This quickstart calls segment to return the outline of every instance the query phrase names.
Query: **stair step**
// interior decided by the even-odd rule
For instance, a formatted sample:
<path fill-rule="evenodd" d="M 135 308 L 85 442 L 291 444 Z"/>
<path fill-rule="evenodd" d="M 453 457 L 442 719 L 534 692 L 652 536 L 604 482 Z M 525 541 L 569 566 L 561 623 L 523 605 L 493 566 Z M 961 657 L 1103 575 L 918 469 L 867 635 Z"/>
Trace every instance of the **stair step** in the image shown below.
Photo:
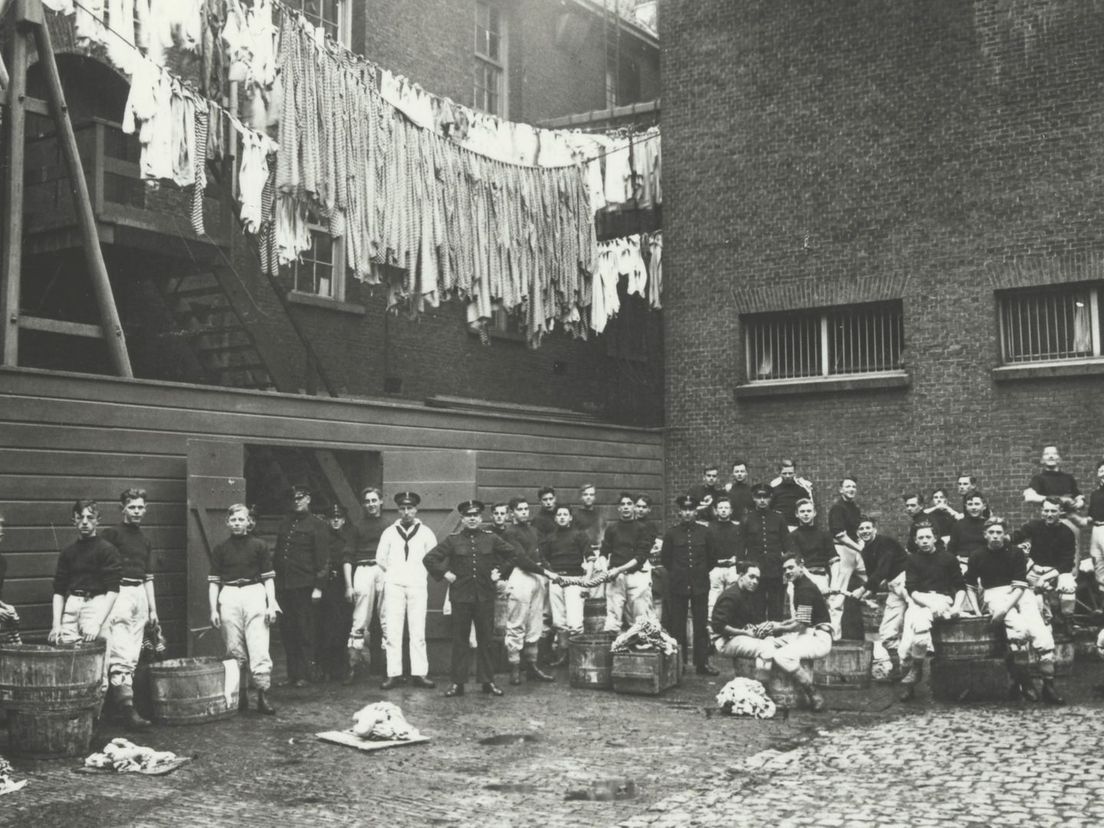
<path fill-rule="evenodd" d="M 196 349 L 201 355 L 205 355 L 219 353 L 242 353 L 251 351 L 255 351 L 255 347 L 251 342 L 233 345 L 220 345 L 204 346 L 197 344 Z"/>

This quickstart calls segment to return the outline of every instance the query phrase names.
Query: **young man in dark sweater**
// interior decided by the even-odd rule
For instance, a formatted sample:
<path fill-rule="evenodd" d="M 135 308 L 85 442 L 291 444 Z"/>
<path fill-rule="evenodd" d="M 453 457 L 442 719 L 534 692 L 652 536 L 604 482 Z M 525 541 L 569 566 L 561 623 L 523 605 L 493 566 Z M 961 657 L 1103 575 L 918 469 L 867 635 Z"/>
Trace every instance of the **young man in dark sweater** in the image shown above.
<path fill-rule="evenodd" d="M 377 551 L 381 536 L 389 524 L 382 515 L 382 496 L 378 488 L 370 486 L 361 491 L 362 514 L 359 521 L 353 523 L 352 543 L 347 547 L 342 567 L 346 598 L 353 606 L 351 625 L 348 641 L 349 670 L 346 674 L 345 683 L 351 683 L 355 678 L 358 666 L 366 676 L 369 670 L 371 649 L 369 638 L 372 622 L 383 601 L 383 574 L 377 563 Z M 383 614 L 379 613 L 382 633 Z"/>
<path fill-rule="evenodd" d="M 720 495 L 715 502 L 716 521 L 709 524 L 717 559 L 716 565 L 710 572 L 710 586 L 708 604 L 708 617 L 712 617 L 713 608 L 720 595 L 737 580 L 736 563 L 746 557 L 746 552 L 742 525 L 732 517 L 732 505 L 729 495 Z"/>
<path fill-rule="evenodd" d="M 1048 498 L 1041 504 L 1041 516 L 1026 523 L 1013 533 L 1011 540 L 1014 544 L 1030 543 L 1030 564 L 1027 574 L 1027 581 L 1032 590 L 1043 592 L 1055 615 L 1067 615 L 1073 613 L 1078 571 L 1077 537 L 1073 530 L 1061 520 L 1061 507 L 1057 499 Z"/>
<path fill-rule="evenodd" d="M 859 538 L 863 543 L 863 554 L 868 576 L 867 583 L 856 591 L 855 597 L 862 599 L 884 592 L 886 596 L 883 616 L 878 632 L 879 642 L 886 651 L 892 666 L 887 679 L 893 683 L 901 678 L 901 662 L 899 647 L 907 602 L 904 586 L 908 553 L 896 540 L 879 532 L 875 520 L 869 516 L 863 516 L 858 529 Z"/>
<path fill-rule="evenodd" d="M 583 586 L 565 585 L 554 576 L 582 577 L 585 573 L 584 564 L 591 551 L 590 539 L 585 532 L 574 527 L 572 509 L 564 504 L 556 507 L 556 529 L 538 543 L 538 555 L 550 579 L 549 596 L 553 627 L 556 633 L 556 644 L 557 654 L 551 664 L 554 668 L 567 660 L 569 638 L 583 633 L 584 591 Z"/>
<path fill-rule="evenodd" d="M 830 584 L 830 566 L 836 558 L 835 545 L 831 536 L 824 530 L 815 525 L 816 512 L 813 502 L 807 498 L 797 501 L 795 512 L 798 523 L 791 533 L 790 539 L 793 550 L 801 555 L 805 575 L 817 585 L 823 595 L 828 595 Z"/>
<path fill-rule="evenodd" d="M 607 570 L 606 598 L 607 602 L 606 631 L 621 632 L 623 616 L 627 611 L 633 622 L 653 616 L 651 574 L 640 569 L 648 560 L 655 538 L 655 532 L 648 522 L 635 519 L 635 497 L 623 491 L 618 497 L 618 521 L 606 525 L 599 554 Z"/>
<path fill-rule="evenodd" d="M 118 594 L 123 568 L 122 559 L 116 547 L 98 536 L 100 514 L 97 503 L 92 500 L 77 500 L 72 509 L 73 522 L 79 538 L 60 552 L 53 582 L 52 625 L 47 639 L 52 643 L 63 644 L 94 641 L 98 638 L 106 640 L 109 634 L 109 618 Z"/>

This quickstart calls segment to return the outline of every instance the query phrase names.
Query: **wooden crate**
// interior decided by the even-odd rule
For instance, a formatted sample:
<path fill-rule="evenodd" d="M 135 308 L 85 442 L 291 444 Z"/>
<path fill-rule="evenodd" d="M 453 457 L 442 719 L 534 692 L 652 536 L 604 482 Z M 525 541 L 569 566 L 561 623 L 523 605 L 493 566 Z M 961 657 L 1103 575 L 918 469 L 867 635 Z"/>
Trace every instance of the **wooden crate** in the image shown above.
<path fill-rule="evenodd" d="M 641 652 L 637 653 L 613 653 L 611 673 L 613 691 L 620 693 L 642 695 L 657 695 L 672 687 L 677 686 L 681 680 L 681 658 L 679 654 L 667 654 L 660 652 Z"/>

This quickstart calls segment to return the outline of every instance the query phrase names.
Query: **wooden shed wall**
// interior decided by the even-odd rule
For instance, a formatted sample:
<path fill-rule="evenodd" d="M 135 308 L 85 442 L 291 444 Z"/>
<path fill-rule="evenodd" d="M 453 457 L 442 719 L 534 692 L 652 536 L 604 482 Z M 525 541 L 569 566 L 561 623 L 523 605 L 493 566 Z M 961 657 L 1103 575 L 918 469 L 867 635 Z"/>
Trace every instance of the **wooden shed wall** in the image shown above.
<path fill-rule="evenodd" d="M 133 484 L 149 491 L 149 508 L 144 525 L 156 549 L 158 605 L 172 649 L 179 651 L 185 642 L 187 440 L 197 438 L 367 451 L 420 448 L 477 451 L 476 492 L 488 503 L 521 493 L 533 498 L 539 485 L 557 486 L 565 503 L 575 501 L 578 485 L 587 480 L 599 486 L 599 501 L 609 514 L 620 489 L 663 497 L 663 436 L 655 431 L 514 415 L 448 411 L 382 401 L 337 400 L 17 369 L 0 370 L 0 511 L 6 518 L 6 536 L 0 550 L 9 565 L 3 600 L 16 605 L 31 636 L 42 636 L 50 625 L 51 581 L 58 549 L 75 539 L 69 515 L 72 500 L 89 496 L 101 501 L 105 526 L 117 521 L 116 493 Z M 439 639 L 446 628 L 439 616 L 440 590 L 432 590 L 430 636 Z"/>

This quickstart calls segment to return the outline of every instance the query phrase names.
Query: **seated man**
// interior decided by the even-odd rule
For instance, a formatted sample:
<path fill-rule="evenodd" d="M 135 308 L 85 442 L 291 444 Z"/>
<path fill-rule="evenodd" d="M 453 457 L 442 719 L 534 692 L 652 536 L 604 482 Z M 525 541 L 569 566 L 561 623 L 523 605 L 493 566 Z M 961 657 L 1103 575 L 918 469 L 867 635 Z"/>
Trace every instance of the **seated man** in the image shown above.
<path fill-rule="evenodd" d="M 994 624 L 1004 623 L 1010 649 L 1009 668 L 1016 690 L 1031 701 L 1037 698 L 1029 676 L 1014 661 L 1015 652 L 1031 645 L 1038 657 L 1038 667 L 1042 680 L 1042 698 L 1048 703 L 1056 705 L 1065 704 L 1054 687 L 1054 642 L 1051 629 L 1039 612 L 1038 605 L 1028 591 L 1026 559 L 1021 549 L 1007 540 L 1003 519 L 993 516 L 986 523 L 987 548 L 971 555 L 965 578 L 968 583 L 979 584 Z"/>
<path fill-rule="evenodd" d="M 714 649 L 720 655 L 732 658 L 744 657 L 757 658 L 757 678 L 766 683 L 770 667 L 769 658 L 773 651 L 773 642 L 768 638 L 766 606 L 763 594 L 759 591 L 760 573 L 759 565 L 746 561 L 740 561 L 735 565 L 736 581 L 718 597 L 711 616 Z"/>
<path fill-rule="evenodd" d="M 857 590 L 855 597 L 861 599 L 880 592 L 886 592 L 885 607 L 881 624 L 878 631 L 879 642 L 886 651 L 891 664 L 891 671 L 887 677 L 889 682 L 896 682 L 901 678 L 899 646 L 907 603 L 904 586 L 908 552 L 894 539 L 878 532 L 876 521 L 871 516 L 863 516 L 858 529 L 859 537 L 863 544 L 863 554 L 868 576 L 867 584 Z"/>
<path fill-rule="evenodd" d="M 1065 615 L 1072 614 L 1074 608 L 1078 568 L 1077 553 L 1077 536 L 1061 518 L 1061 506 L 1056 498 L 1047 498 L 1041 505 L 1041 517 L 1027 522 L 1013 533 L 1011 542 L 1018 545 L 1026 542 L 1030 544 L 1030 560 L 1027 572 L 1027 582 L 1030 588 L 1046 597 L 1052 612 Z"/>
<path fill-rule="evenodd" d="M 901 664 L 909 666 L 902 680 L 903 690 L 899 697 L 903 701 L 911 700 L 915 693 L 915 687 L 922 677 L 924 660 L 932 650 L 931 629 L 934 618 L 957 618 L 958 612 L 955 607 L 962 606 L 967 600 L 961 566 L 952 554 L 937 547 L 935 531 L 931 524 L 917 524 L 915 534 L 916 552 L 909 557 L 905 569 L 905 588 L 907 605 L 899 649 Z"/>
<path fill-rule="evenodd" d="M 798 687 L 807 696 L 811 711 L 818 712 L 824 709 L 824 700 L 814 686 L 811 672 L 802 666 L 802 660 L 814 660 L 828 655 L 832 647 L 832 628 L 828 606 L 818 587 L 806 576 L 800 555 L 792 551 L 783 555 L 783 577 L 785 582 L 787 619 L 779 622 L 768 622 L 775 649 L 771 657 L 776 667 L 791 676 Z"/>
<path fill-rule="evenodd" d="M 746 556 L 742 525 L 732 517 L 732 504 L 728 495 L 719 495 L 716 500 L 714 506 L 716 521 L 708 525 L 718 560 L 710 573 L 710 586 L 708 598 L 708 617 L 712 618 L 712 613 L 717 600 L 722 593 L 736 582 L 737 576 L 735 563 Z"/>

